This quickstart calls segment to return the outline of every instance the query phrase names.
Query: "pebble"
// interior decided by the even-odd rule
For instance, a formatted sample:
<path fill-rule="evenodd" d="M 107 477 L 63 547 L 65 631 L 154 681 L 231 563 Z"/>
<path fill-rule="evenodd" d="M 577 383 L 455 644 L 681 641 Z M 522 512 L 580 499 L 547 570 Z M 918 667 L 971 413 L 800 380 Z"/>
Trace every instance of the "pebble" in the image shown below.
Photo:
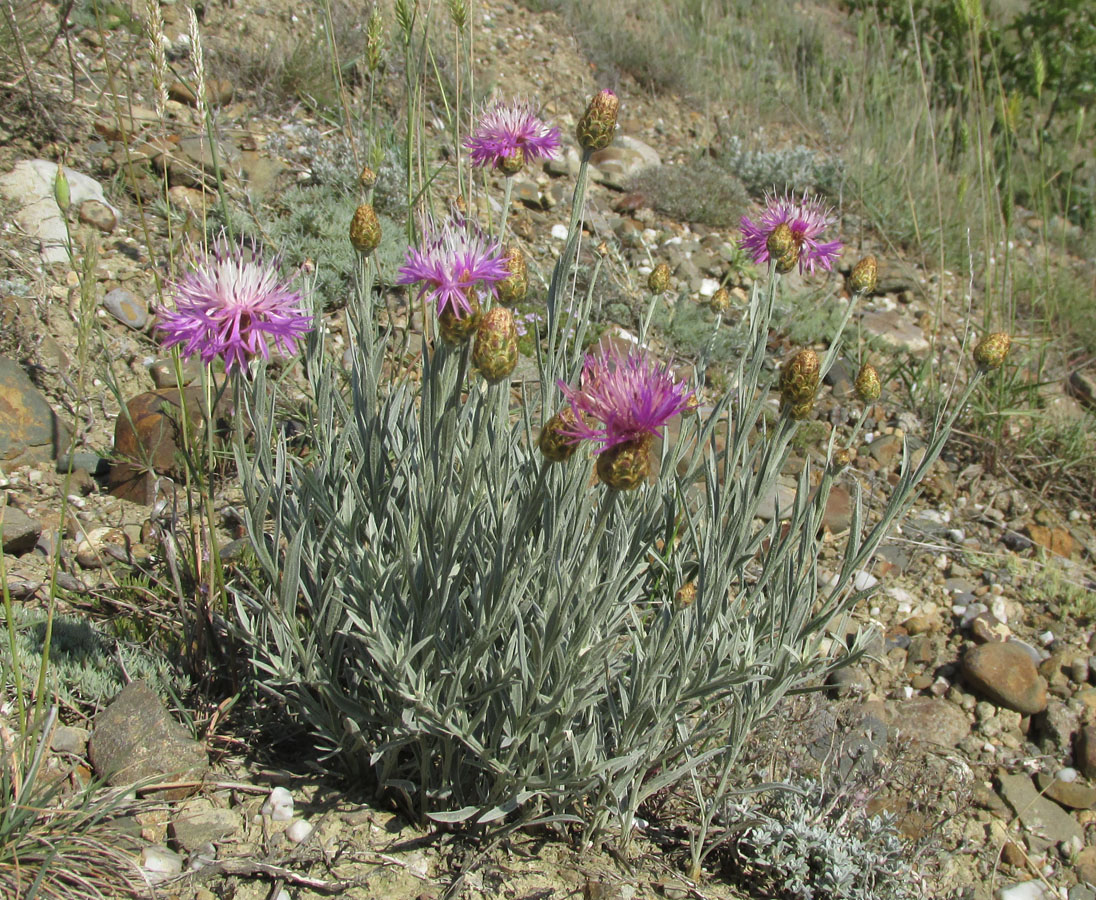
<path fill-rule="evenodd" d="M 143 330 L 148 321 L 148 313 L 147 304 L 137 300 L 132 293 L 123 288 L 115 288 L 107 293 L 102 302 L 103 307 L 116 319 L 130 328 L 137 331 Z"/>
<path fill-rule="evenodd" d="M 289 821 L 293 818 L 294 802 L 292 795 L 286 788 L 279 786 L 273 789 L 261 809 L 261 814 L 269 817 L 274 821 Z"/>
<path fill-rule="evenodd" d="M 551 235 L 554 239 L 561 240 L 566 240 L 568 232 L 567 226 L 561 224 L 557 224 L 551 227 Z"/>
<path fill-rule="evenodd" d="M 313 833 L 313 827 L 309 822 L 299 819 L 290 823 L 285 832 L 288 839 L 295 843 L 303 843 Z"/>
<path fill-rule="evenodd" d="M 183 859 L 181 855 L 161 846 L 145 847 L 142 852 L 142 866 L 149 881 L 156 885 L 182 873 Z"/>

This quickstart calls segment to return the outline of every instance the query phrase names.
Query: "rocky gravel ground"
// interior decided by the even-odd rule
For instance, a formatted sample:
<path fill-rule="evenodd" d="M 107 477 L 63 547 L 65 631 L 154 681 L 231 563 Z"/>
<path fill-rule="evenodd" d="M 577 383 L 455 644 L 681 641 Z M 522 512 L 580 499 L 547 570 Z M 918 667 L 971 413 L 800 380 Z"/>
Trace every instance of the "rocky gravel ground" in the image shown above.
<path fill-rule="evenodd" d="M 780 779 L 806 773 L 840 778 L 871 812 L 893 813 L 930 896 L 1096 899 L 1096 594 L 1092 496 L 1058 491 L 1049 502 L 1029 480 L 994 470 L 959 439 L 939 462 L 912 511 L 859 582 L 878 589 L 850 627 L 872 626 L 877 636 L 870 659 L 843 671 L 822 693 L 787 703 L 758 742 L 751 761 Z M 163 124 L 148 93 L 148 55 L 129 32 L 74 27 L 70 35 L 76 94 L 59 59 L 41 83 L 67 100 L 55 123 L 0 116 L 0 460 L 6 581 L 20 616 L 44 607 L 55 557 L 63 612 L 91 620 L 128 615 L 146 624 L 172 620 L 170 604 L 152 595 L 142 571 L 165 566 L 165 541 L 180 501 L 178 409 L 196 403 L 195 387 L 181 392 L 154 334 L 157 280 L 213 202 L 211 145 L 197 123 L 193 94 L 175 85 Z M 628 861 L 530 833 L 478 844 L 445 832 L 427 833 L 260 745 L 212 708 L 187 729 L 146 684 L 162 673 L 132 679 L 119 696 L 70 697 L 53 737 L 53 765 L 79 782 L 95 773 L 117 783 L 159 778 L 131 817 L 133 852 L 166 897 L 314 897 L 340 891 L 347 897 L 735 897 L 719 877 L 694 885 L 681 876 L 680 850 L 644 835 Z M 600 259 L 623 310 L 645 301 L 646 276 L 656 261 L 669 262 L 675 278 L 663 311 L 671 325 L 682 310 L 713 328 L 709 299 L 722 283 L 743 300 L 754 276 L 738 259 L 735 230 L 679 221 L 654 210 L 632 177 L 646 168 L 695 165 L 696 150 L 718 140 L 727 118 L 702 114 L 673 98 L 652 98 L 623 83 L 620 137 L 596 158 L 582 253 Z M 555 16 L 490 0 L 475 8 L 485 79 L 510 95 L 533 97 L 569 141 L 564 158 L 517 179 L 511 223 L 543 281 L 562 245 L 577 154 L 571 134 L 586 99 L 599 85 Z M 246 209 L 276 204 L 285 191 L 314 185 L 332 129 L 300 108 L 274 112 L 237 84 L 238 72 L 213 70 L 211 101 L 217 108 L 216 147 L 233 201 Z M 832 496 L 825 523 L 834 548 L 848 526 L 857 483 L 870 509 L 896 479 L 904 441 L 915 451 L 926 429 L 897 381 L 862 414 L 851 400 L 852 363 L 843 359 L 830 374 L 828 392 L 766 514 L 787 505 L 801 458 L 823 452 L 830 428 L 848 429 L 863 414 L 863 447 Z M 877 291 L 854 316 L 856 333 L 887 354 L 937 358 L 945 372 L 965 364 L 965 322 L 979 312 L 979 286 L 969 273 L 936 273 L 891 257 Z M 236 7 L 206 10 L 213 65 L 218 41 L 262 44 L 294 27 L 290 9 Z M 832 274 L 786 281 L 788 294 L 807 295 L 811 309 L 850 302 L 843 275 L 863 252 L 886 253 L 864 235 Z M 1064 421 L 1093 424 L 1092 370 L 1046 390 L 1046 408 Z M 243 537 L 231 478 L 221 481 L 216 503 L 226 545 Z M 91 351 L 79 360 L 80 271 L 94 285 Z M 188 59 L 185 19 L 173 3 L 162 6 L 173 58 Z M 52 175 L 63 153 L 73 194 L 67 224 L 53 199 Z M 111 103 L 106 54 L 129 84 L 125 106 Z M 323 317 L 336 342 L 346 339 L 341 310 Z M 786 335 L 773 334 L 774 360 L 792 345 Z M 860 224 L 849 215 L 842 231 L 858 235 Z M 429 136 L 444 145 L 440 124 Z"/>

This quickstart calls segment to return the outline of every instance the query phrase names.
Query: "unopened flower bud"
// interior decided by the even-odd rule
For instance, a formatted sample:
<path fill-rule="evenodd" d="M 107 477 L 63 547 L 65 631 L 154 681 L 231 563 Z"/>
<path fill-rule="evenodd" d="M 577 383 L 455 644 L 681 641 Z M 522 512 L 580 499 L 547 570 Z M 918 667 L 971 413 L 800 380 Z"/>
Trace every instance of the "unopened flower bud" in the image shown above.
<path fill-rule="evenodd" d="M 833 465 L 839 470 L 848 467 L 856 459 L 857 453 L 854 448 L 843 448 L 835 451 L 833 455 Z"/>
<path fill-rule="evenodd" d="M 770 257 L 777 259 L 785 256 L 797 247 L 793 231 L 787 223 L 781 223 L 771 230 L 767 238 L 766 245 Z"/>
<path fill-rule="evenodd" d="M 695 391 L 689 394 L 686 400 L 686 404 L 680 413 L 684 417 L 694 415 L 698 412 L 700 405 L 700 401 Z"/>
<path fill-rule="evenodd" d="M 784 366 L 781 373 L 780 384 L 782 407 L 790 411 L 792 418 L 803 419 L 810 413 L 819 384 L 821 363 L 816 352 L 810 349 L 804 349 L 797 352 Z"/>
<path fill-rule="evenodd" d="M 877 371 L 873 365 L 866 362 L 861 367 L 854 383 L 856 394 L 861 401 L 867 403 L 877 400 L 881 395 L 881 382 Z"/>
<path fill-rule="evenodd" d="M 869 294 L 875 291 L 878 281 L 878 265 L 875 256 L 869 255 L 860 260 L 852 269 L 849 279 L 849 288 L 856 294 L 865 293 Z"/>
<path fill-rule="evenodd" d="M 478 299 L 471 295 L 467 297 L 471 310 L 463 313 L 455 309 L 453 304 L 448 304 L 438 317 L 439 331 L 443 339 L 452 344 L 457 345 L 465 343 L 477 329 L 481 316 L 481 309 Z"/>
<path fill-rule="evenodd" d="M 714 313 L 725 316 L 729 314 L 732 308 L 732 305 L 729 291 L 724 287 L 720 287 L 712 296 L 710 300 L 710 307 Z"/>
<path fill-rule="evenodd" d="M 528 268 L 526 259 L 520 248 L 514 244 L 508 244 L 505 249 L 503 264 L 511 274 L 504 279 L 496 283 L 498 298 L 501 303 L 512 306 L 525 299 L 528 289 Z"/>
<path fill-rule="evenodd" d="M 553 462 L 565 462 L 573 455 L 579 444 L 579 439 L 570 433 L 577 423 L 573 409 L 569 406 L 565 406 L 545 423 L 538 438 L 538 446 L 545 458 Z"/>
<path fill-rule="evenodd" d="M 513 176 L 519 173 L 523 167 L 525 162 L 525 154 L 522 148 L 519 146 L 511 149 L 506 153 L 498 158 L 498 167 L 505 176 Z"/>
<path fill-rule="evenodd" d="M 518 360 L 518 336 L 513 312 L 505 306 L 495 306 L 483 316 L 477 328 L 472 356 L 472 360 L 486 381 L 493 384 L 503 380 L 513 372 Z"/>
<path fill-rule="evenodd" d="M 979 367 L 986 369 L 995 369 L 1001 366 L 1008 354 L 1011 343 L 1011 335 L 1001 332 L 988 334 L 979 342 L 974 351 L 974 358 Z"/>
<path fill-rule="evenodd" d="M 59 163 L 57 167 L 54 182 L 54 197 L 57 205 L 62 213 L 68 212 L 70 204 L 70 189 L 63 165 Z"/>
<path fill-rule="evenodd" d="M 356 250 L 364 256 L 371 254 L 377 247 L 381 240 L 381 227 L 372 205 L 368 204 L 362 204 L 357 209 L 350 224 L 349 235 L 350 241 Z"/>
<path fill-rule="evenodd" d="M 592 98 L 576 129 L 577 141 L 584 151 L 593 152 L 603 149 L 613 141 L 619 106 L 619 99 L 611 90 L 602 90 Z"/>
<path fill-rule="evenodd" d="M 363 189 L 367 190 L 375 186 L 377 179 L 377 174 L 370 166 L 363 166 L 359 174 L 359 183 Z"/>
<path fill-rule="evenodd" d="M 664 262 L 659 262 L 650 273 L 648 279 L 648 287 L 651 292 L 657 295 L 663 293 L 668 290 L 670 283 L 671 273 L 668 265 Z"/>
<path fill-rule="evenodd" d="M 646 480 L 650 473 L 650 461 L 649 456 L 651 441 L 649 435 L 640 438 L 615 445 L 601 452 L 597 457 L 596 468 L 599 479 L 609 488 L 622 491 L 635 489 Z"/>
<path fill-rule="evenodd" d="M 675 593 L 674 601 L 675 605 L 678 609 L 684 609 L 690 607 L 695 602 L 697 595 L 697 586 L 695 581 L 690 581 L 681 585 Z"/>

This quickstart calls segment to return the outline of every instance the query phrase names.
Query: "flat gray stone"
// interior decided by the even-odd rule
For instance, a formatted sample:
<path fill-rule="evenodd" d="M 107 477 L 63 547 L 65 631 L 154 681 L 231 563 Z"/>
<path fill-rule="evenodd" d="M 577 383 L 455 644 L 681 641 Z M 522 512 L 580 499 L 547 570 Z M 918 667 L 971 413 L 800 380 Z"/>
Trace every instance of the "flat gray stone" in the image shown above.
<path fill-rule="evenodd" d="M 895 310 L 865 312 L 860 319 L 863 331 L 895 349 L 913 355 L 919 355 L 929 352 L 930 344 L 920 327 L 908 318 L 901 315 Z"/>
<path fill-rule="evenodd" d="M 41 524 L 16 507 L 8 505 L 0 513 L 3 519 L 2 532 L 3 552 L 8 555 L 19 556 L 34 549 L 42 530 Z"/>
<path fill-rule="evenodd" d="M 941 698 L 915 697 L 888 706 L 888 722 L 906 737 L 947 747 L 955 747 L 970 734 L 971 724 L 969 715 L 954 704 Z"/>
<path fill-rule="evenodd" d="M 208 843 L 215 843 L 242 830 L 243 818 L 238 812 L 228 809 L 215 807 L 209 799 L 202 797 L 189 800 L 182 804 L 175 813 L 171 826 L 172 835 L 179 846 L 190 852 L 196 851 Z"/>
<path fill-rule="evenodd" d="M 108 707 L 96 716 L 94 730 L 89 743 L 89 754 L 96 773 L 113 785 L 126 785 L 138 782 L 182 782 L 201 781 L 210 765 L 204 749 L 170 715 L 156 694 L 143 681 L 137 680 L 127 685 Z M 164 798 L 170 800 L 182 799 L 198 790 L 196 786 L 170 789 L 161 792 Z"/>
<path fill-rule="evenodd" d="M 1029 776 L 1021 774 L 1013 775 L 1003 774 L 999 776 L 999 793 L 1023 824 L 1032 847 L 1039 850 L 1075 839 L 1084 845 L 1084 832 L 1079 823 L 1056 803 L 1042 795 Z"/>
<path fill-rule="evenodd" d="M 115 288 L 107 293 L 103 299 L 102 306 L 116 319 L 132 329 L 139 331 L 143 330 L 148 321 L 149 314 L 147 304 L 139 300 L 129 291 L 123 288 Z"/>

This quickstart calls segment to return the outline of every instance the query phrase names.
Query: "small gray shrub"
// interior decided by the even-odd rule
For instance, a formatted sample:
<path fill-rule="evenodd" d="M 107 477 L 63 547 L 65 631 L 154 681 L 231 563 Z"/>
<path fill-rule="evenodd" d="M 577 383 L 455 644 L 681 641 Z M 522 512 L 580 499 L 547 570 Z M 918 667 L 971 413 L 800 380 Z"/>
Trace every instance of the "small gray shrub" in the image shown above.
<path fill-rule="evenodd" d="M 922 895 L 915 886 L 917 880 L 907 861 L 909 854 L 889 816 L 869 817 L 863 810 L 855 807 L 848 796 L 829 798 L 816 783 L 800 782 L 788 788 L 768 792 L 763 799 L 729 805 L 727 825 L 745 824 L 724 850 L 723 871 L 731 880 L 749 888 L 752 897 L 785 900 L 911 900 Z"/>
<path fill-rule="evenodd" d="M 683 222 L 697 223 L 716 228 L 727 228 L 735 225 L 749 205 L 749 195 L 741 181 L 724 166 L 707 157 L 701 157 L 680 165 L 665 165 L 648 168 L 638 173 L 629 185 L 629 189 L 641 193 L 650 207 Z"/>
<path fill-rule="evenodd" d="M 740 180 L 752 195 L 759 196 L 773 189 L 779 194 L 792 190 L 799 192 L 809 190 L 832 197 L 837 195 L 842 181 L 844 165 L 840 160 L 827 157 L 817 151 L 799 145 L 777 150 L 750 149 L 738 135 L 730 135 L 725 141 L 718 155 L 719 163 Z"/>

